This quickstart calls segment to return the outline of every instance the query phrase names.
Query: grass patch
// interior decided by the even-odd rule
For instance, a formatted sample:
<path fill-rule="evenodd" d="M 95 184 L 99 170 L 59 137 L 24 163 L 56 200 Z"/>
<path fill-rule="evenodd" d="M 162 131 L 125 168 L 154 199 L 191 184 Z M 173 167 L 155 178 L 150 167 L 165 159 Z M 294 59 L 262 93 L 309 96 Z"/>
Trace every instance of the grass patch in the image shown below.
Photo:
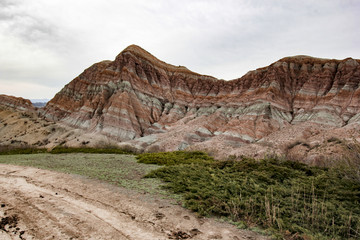
<path fill-rule="evenodd" d="M 139 163 L 153 164 L 171 166 L 171 165 L 186 164 L 201 163 L 205 163 L 214 162 L 214 159 L 206 154 L 206 153 L 198 151 L 189 152 L 185 151 L 175 151 L 173 152 L 148 153 L 140 154 L 135 158 L 137 158 Z"/>
<path fill-rule="evenodd" d="M 78 147 L 79 148 L 71 147 L 61 147 L 63 146 L 56 147 L 49 151 L 47 149 L 43 148 L 37 148 L 30 146 L 19 147 L 5 146 L 1 146 L 0 149 L 0 155 L 6 155 L 25 154 L 29 154 L 46 153 L 48 152 L 52 154 L 76 153 L 86 153 L 107 154 L 134 154 L 134 153 L 128 150 L 116 148 L 100 148 Z"/>
<path fill-rule="evenodd" d="M 7 155 L 24 154 L 34 154 L 43 153 L 47 152 L 47 150 L 42 148 L 24 147 L 20 147 L 16 148 L 8 146 L 1 146 L 0 149 L 0 155 Z"/>
<path fill-rule="evenodd" d="M 107 154 L 133 154 L 131 151 L 117 148 L 96 148 L 82 147 L 78 148 L 66 147 L 55 147 L 49 152 L 53 154 L 73 153 L 88 153 Z"/>
<path fill-rule="evenodd" d="M 159 166 L 141 164 L 137 163 L 133 155 L 105 154 L 85 154 L 81 153 L 65 154 L 57 154 L 41 153 L 43 154 L 19 155 L 0 155 L 0 163 L 37 167 L 38 168 L 79 175 L 87 176 L 91 178 L 101 180 L 125 188 L 149 193 L 160 194 L 165 197 L 169 195 L 166 191 L 161 188 L 160 189 L 161 181 L 157 179 L 147 179 L 143 177 L 152 170 L 159 168 Z"/>
<path fill-rule="evenodd" d="M 347 179 L 340 171 L 311 167 L 300 163 L 273 159 L 258 161 L 247 159 L 240 161 L 224 161 L 220 162 L 204 161 L 190 161 L 189 165 L 187 161 L 173 160 L 173 154 L 163 154 L 162 158 L 157 155 L 146 155 L 146 162 L 159 163 L 167 166 L 155 170 L 148 174 L 148 178 L 159 178 L 166 182 L 166 188 L 177 194 L 182 194 L 185 207 L 204 215 L 209 216 L 213 215 L 227 218 L 242 227 L 252 228 L 262 227 L 279 238 L 304 239 L 360 239 L 360 183 Z M 152 162 L 149 158 L 152 156 L 157 156 Z M 136 157 L 140 160 L 143 155 Z"/>

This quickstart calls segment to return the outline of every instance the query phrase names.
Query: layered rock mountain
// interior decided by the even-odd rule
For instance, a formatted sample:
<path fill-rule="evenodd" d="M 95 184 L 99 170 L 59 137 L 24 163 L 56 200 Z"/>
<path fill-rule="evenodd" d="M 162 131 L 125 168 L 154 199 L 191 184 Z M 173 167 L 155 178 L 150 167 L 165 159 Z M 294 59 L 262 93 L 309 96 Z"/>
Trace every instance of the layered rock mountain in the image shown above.
<path fill-rule="evenodd" d="M 202 149 L 220 156 L 229 155 L 241 155 L 262 156 L 270 153 L 283 154 L 293 150 L 288 146 L 295 144 L 299 150 L 292 154 L 309 158 L 315 147 L 324 143 L 335 135 L 348 139 L 359 140 L 360 108 L 360 60 L 349 58 L 343 60 L 323 59 L 306 56 L 296 56 L 283 58 L 269 66 L 252 71 L 240 78 L 229 81 L 220 80 L 210 76 L 202 75 L 191 71 L 185 67 L 167 64 L 136 45 L 131 45 L 121 52 L 114 61 L 102 61 L 91 66 L 63 88 L 41 111 L 46 118 L 82 131 L 88 134 L 98 134 L 144 151 L 163 151 L 183 149 Z M 68 139 L 68 144 L 75 144 L 78 139 Z"/>
<path fill-rule="evenodd" d="M 23 111 L 25 110 L 32 111 L 36 109 L 34 107 L 30 100 L 19 97 L 10 96 L 6 95 L 0 94 L 0 107 L 2 107 L 4 109 L 13 109 Z"/>

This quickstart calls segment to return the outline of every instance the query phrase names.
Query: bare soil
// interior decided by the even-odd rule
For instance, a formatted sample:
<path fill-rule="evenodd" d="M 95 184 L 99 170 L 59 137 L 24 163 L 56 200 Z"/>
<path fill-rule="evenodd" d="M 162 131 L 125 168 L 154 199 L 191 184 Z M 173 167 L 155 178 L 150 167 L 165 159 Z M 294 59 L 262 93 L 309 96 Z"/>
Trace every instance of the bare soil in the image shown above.
<path fill-rule="evenodd" d="M 253 232 L 238 229 L 232 225 L 211 219 L 199 217 L 171 201 L 150 194 L 140 193 L 76 175 L 64 174 L 35 168 L 0 164 L 0 239 L 4 240 L 11 239 L 142 239 L 230 239 L 234 240 L 243 239 L 267 239 L 265 237 Z"/>

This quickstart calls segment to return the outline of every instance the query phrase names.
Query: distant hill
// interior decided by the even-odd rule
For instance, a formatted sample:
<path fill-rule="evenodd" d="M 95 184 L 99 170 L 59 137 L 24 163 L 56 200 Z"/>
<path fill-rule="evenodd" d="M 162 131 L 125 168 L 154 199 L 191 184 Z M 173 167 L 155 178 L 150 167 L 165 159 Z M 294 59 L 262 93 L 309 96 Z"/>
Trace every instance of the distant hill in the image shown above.
<path fill-rule="evenodd" d="M 33 105 L 34 106 L 39 108 L 44 107 L 49 100 L 50 99 L 30 99 L 30 100 Z"/>

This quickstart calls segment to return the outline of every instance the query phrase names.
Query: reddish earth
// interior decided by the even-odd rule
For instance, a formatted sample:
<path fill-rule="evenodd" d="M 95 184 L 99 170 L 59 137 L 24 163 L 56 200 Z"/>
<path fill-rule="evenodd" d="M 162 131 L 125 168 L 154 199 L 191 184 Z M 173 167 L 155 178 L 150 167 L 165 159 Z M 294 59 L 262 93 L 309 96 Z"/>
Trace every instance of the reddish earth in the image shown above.
<path fill-rule="evenodd" d="M 9 109 L 24 110 L 31 111 L 35 110 L 35 108 L 32 104 L 30 100 L 21 98 L 22 97 L 17 97 L 5 95 L 1 95 L 0 93 L 0 105 L 2 108 Z"/>
<path fill-rule="evenodd" d="M 278 155 L 315 165 L 326 166 L 332 165 L 341 159 L 350 159 L 355 155 L 359 160 L 360 124 L 360 60 L 349 58 L 342 60 L 322 59 L 305 56 L 298 56 L 283 58 L 267 67 L 251 71 L 239 79 L 226 81 L 195 73 L 182 66 L 173 66 L 159 60 L 138 46 L 132 45 L 120 53 L 114 61 L 105 61 L 94 64 L 68 84 L 43 108 L 34 108 L 28 100 L 0 94 L 0 148 L 6 146 L 31 146 L 51 148 L 58 145 L 73 146 L 117 146 L 139 151 L 204 150 L 219 158 L 239 158 L 243 156 L 260 157 Z M 198 218 L 188 211 L 167 201 L 136 193 L 79 177 L 31 168 L 0 165 L 0 239 L 216 239 L 261 239 L 259 235 L 239 230 L 234 227 L 207 219 Z"/>
<path fill-rule="evenodd" d="M 59 144 L 74 146 L 116 145 L 140 151 L 167 151 L 187 149 L 195 149 L 204 150 L 219 158 L 225 158 L 231 155 L 238 158 L 242 156 L 261 157 L 274 154 L 291 157 L 309 163 L 314 163 L 345 154 L 343 146 L 326 147 L 329 139 L 339 138 L 344 144 L 360 142 L 360 60 L 349 58 L 343 60 L 323 59 L 306 56 L 286 57 L 266 67 L 249 72 L 241 78 L 229 81 L 219 80 L 213 77 L 195 73 L 182 66 L 174 66 L 161 61 L 140 47 L 131 45 L 119 54 L 114 61 L 104 61 L 94 64 L 68 84 L 42 109 L 37 110 L 38 114 L 61 129 L 61 134 L 51 133 L 48 138 L 19 139 L 19 134 L 10 135 L 3 140 L 4 145 L 14 140 L 25 141 L 31 145 L 39 141 L 46 147 L 52 147 Z M 13 99 L 0 98 L 0 104 L 8 106 Z M 11 124 L 4 128 L 11 133 Z"/>
<path fill-rule="evenodd" d="M 152 195 L 141 194 L 77 176 L 53 172 L 34 168 L 6 165 L 0 164 L 0 239 L 4 240 L 13 239 L 96 239 L 137 239 L 141 240 L 148 239 L 222 239 L 227 240 L 267 239 L 255 233 L 238 229 L 234 226 L 205 218 L 200 218 L 189 211 L 171 203 L 171 202 Z"/>

